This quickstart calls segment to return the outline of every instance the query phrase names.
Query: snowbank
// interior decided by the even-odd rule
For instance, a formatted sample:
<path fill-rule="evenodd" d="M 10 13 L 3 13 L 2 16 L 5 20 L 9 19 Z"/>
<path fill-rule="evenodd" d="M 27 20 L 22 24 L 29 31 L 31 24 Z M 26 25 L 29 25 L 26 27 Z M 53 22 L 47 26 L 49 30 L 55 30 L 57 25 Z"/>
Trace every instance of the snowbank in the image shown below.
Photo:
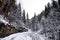
<path fill-rule="evenodd" d="M 2 39 L 0 40 L 32 40 L 27 34 L 23 33 L 15 33 L 17 34 L 13 34 L 9 36 Z"/>
<path fill-rule="evenodd" d="M 43 38 L 41 35 L 35 34 L 31 32 L 22 32 L 24 33 L 19 33 L 13 34 L 7 37 L 0 39 L 3 40 L 44 40 L 45 39 L 43 35 Z"/>

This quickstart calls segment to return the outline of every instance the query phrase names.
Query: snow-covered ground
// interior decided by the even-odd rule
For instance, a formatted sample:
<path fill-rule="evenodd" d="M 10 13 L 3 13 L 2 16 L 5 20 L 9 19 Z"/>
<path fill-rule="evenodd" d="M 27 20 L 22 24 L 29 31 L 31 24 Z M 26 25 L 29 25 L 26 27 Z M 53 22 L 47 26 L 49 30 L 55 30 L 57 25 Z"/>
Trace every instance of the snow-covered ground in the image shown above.
<path fill-rule="evenodd" d="M 41 35 L 36 34 L 32 32 L 25 32 L 21 33 L 16 33 L 9 36 L 1 39 L 2 40 L 45 40 L 45 37 Z"/>

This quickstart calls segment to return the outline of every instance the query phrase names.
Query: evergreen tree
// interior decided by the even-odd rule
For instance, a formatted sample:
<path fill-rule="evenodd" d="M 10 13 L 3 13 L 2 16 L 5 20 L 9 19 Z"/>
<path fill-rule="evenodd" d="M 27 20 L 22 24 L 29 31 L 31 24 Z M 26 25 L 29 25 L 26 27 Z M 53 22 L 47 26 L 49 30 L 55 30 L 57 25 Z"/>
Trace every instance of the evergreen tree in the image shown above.
<path fill-rule="evenodd" d="M 21 17 L 21 4 L 19 2 L 19 11 Z"/>
<path fill-rule="evenodd" d="M 45 15 L 46 19 L 49 12 L 49 10 L 47 6 L 45 6 Z"/>
<path fill-rule="evenodd" d="M 32 25 L 33 29 L 31 30 L 36 31 L 38 30 L 37 27 L 37 17 L 35 12 L 34 15 L 34 16 L 32 20 Z"/>
<path fill-rule="evenodd" d="M 45 13 L 47 8 L 45 4 L 45 6 Z"/>
<path fill-rule="evenodd" d="M 21 11 L 21 6 L 19 2 L 19 5 L 17 7 L 17 15 L 19 16 L 17 16 L 21 21 L 22 19 L 21 14 L 22 16 Z"/>
<path fill-rule="evenodd" d="M 28 29 L 29 26 L 29 16 L 27 12 L 27 16 L 26 23 Z"/>
<path fill-rule="evenodd" d="M 25 14 L 25 10 L 23 10 L 23 21 L 26 25 L 26 19 Z"/>
<path fill-rule="evenodd" d="M 52 8 L 51 7 L 50 3 L 47 4 L 48 9 Z"/>
<path fill-rule="evenodd" d="M 58 0 L 58 4 L 60 5 L 60 0 Z"/>
<path fill-rule="evenodd" d="M 8 0 L 9 4 L 10 5 L 14 6 L 16 1 L 17 0 Z"/>
<path fill-rule="evenodd" d="M 29 16 L 27 12 L 27 23 L 29 23 Z"/>
<path fill-rule="evenodd" d="M 57 6 L 58 8 L 57 2 L 54 0 L 52 0 L 52 6 L 56 8 Z"/>

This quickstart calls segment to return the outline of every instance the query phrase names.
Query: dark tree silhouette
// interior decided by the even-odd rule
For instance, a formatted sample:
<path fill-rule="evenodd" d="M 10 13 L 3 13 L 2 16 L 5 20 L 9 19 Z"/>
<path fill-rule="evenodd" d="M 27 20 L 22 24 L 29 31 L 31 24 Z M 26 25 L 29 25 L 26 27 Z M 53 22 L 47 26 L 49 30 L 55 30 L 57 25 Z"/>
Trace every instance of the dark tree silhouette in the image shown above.
<path fill-rule="evenodd" d="M 23 10 L 23 21 L 26 25 L 26 19 L 25 14 L 25 10 Z"/>
<path fill-rule="evenodd" d="M 48 14 L 49 14 L 49 10 L 47 6 L 45 6 L 45 15 L 46 19 Z"/>
<path fill-rule="evenodd" d="M 27 12 L 27 21 L 29 24 L 29 16 Z"/>
<path fill-rule="evenodd" d="M 60 5 L 60 0 L 58 0 L 58 4 Z"/>
<path fill-rule="evenodd" d="M 58 7 L 58 5 L 56 1 L 54 0 L 52 0 L 52 6 L 54 7 Z"/>
<path fill-rule="evenodd" d="M 48 9 L 52 8 L 51 7 L 50 3 L 47 4 Z"/>

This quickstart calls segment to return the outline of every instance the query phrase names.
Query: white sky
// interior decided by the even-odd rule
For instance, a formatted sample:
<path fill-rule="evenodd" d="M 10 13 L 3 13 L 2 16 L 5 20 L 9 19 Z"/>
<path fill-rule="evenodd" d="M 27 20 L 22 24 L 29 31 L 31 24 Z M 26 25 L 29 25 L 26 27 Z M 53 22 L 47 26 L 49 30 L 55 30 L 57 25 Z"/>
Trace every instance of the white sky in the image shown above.
<path fill-rule="evenodd" d="M 44 11 L 45 5 L 49 2 L 51 2 L 51 0 L 17 0 L 18 4 L 20 2 L 23 10 L 24 8 L 27 14 L 28 11 L 29 15 L 29 18 L 31 18 L 35 15 L 33 14 L 36 13 L 36 15 L 40 14 L 43 9 Z"/>

